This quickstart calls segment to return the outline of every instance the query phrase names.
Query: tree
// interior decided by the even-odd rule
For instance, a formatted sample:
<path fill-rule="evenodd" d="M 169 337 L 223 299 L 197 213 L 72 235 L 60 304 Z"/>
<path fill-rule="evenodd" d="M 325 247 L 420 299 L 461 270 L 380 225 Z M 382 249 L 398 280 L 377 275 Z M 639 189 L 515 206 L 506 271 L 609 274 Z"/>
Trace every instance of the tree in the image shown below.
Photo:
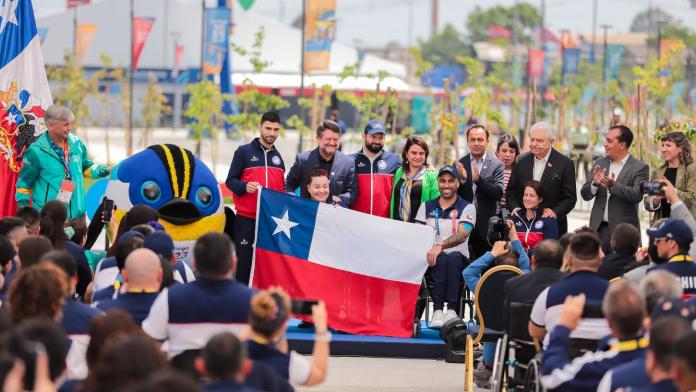
<path fill-rule="evenodd" d="M 149 81 L 146 93 L 141 100 L 143 104 L 142 111 L 143 121 L 144 125 L 142 137 L 142 143 L 146 148 L 149 144 L 149 134 L 156 121 L 160 121 L 161 115 L 168 112 L 172 109 L 167 104 L 167 99 L 161 87 L 157 82 L 157 77 L 153 72 L 148 75 Z"/>
<path fill-rule="evenodd" d="M 96 97 L 102 105 L 101 121 L 97 120 L 97 123 L 101 122 L 104 129 L 104 137 L 106 152 L 106 158 L 107 164 L 111 164 L 110 149 L 110 140 L 109 129 L 111 125 L 112 105 L 120 103 L 125 117 L 130 100 L 127 89 L 124 94 L 123 88 L 126 84 L 126 68 L 122 67 L 114 67 L 113 62 L 111 57 L 105 54 L 100 54 L 100 60 L 102 66 L 93 76 L 95 81 L 103 86 L 103 90 L 96 93 Z M 117 86 L 121 87 L 121 92 L 118 99 L 115 103 L 112 98 L 112 89 Z"/>
<path fill-rule="evenodd" d="M 471 54 L 471 47 L 465 43 L 463 37 L 451 24 L 447 24 L 442 30 L 424 41 L 420 39 L 418 41 L 423 60 L 439 65 L 453 65 L 457 64 L 457 56 Z"/>
<path fill-rule="evenodd" d="M 631 32 L 637 32 L 648 33 L 649 36 L 657 36 L 658 21 L 667 23 L 668 24 L 674 24 L 675 21 L 673 16 L 658 7 L 653 7 L 642 11 L 635 15 L 632 21 L 630 29 Z"/>
<path fill-rule="evenodd" d="M 519 3 L 510 7 L 496 6 L 490 8 L 484 9 L 478 6 L 467 16 L 466 27 L 468 34 L 468 38 L 471 42 L 486 41 L 490 38 L 488 31 L 490 25 L 496 25 L 508 29 L 511 33 L 516 34 L 517 43 L 530 44 L 534 39 L 534 34 L 536 27 L 540 25 L 541 19 L 537 7 L 527 3 Z"/>
<path fill-rule="evenodd" d="M 75 58 L 72 54 L 66 53 L 64 57 L 65 65 L 57 67 L 49 68 L 48 77 L 52 80 L 56 81 L 58 85 L 58 90 L 53 93 L 56 104 L 68 107 L 75 115 L 74 128 L 79 129 L 81 122 L 90 117 L 89 106 L 86 101 L 89 96 L 95 93 L 96 87 L 95 78 L 86 78 L 82 65 Z M 82 135 L 88 145 L 87 132 Z"/>
<path fill-rule="evenodd" d="M 202 139 L 209 135 L 211 140 L 211 151 L 213 172 L 215 173 L 215 169 L 217 157 L 217 132 L 222 126 L 226 118 L 222 111 L 223 100 L 231 97 L 222 94 L 218 85 L 211 81 L 205 79 L 197 83 L 188 85 L 187 90 L 190 94 L 188 105 L 184 115 L 189 119 L 188 126 L 193 132 L 193 137 L 196 141 L 196 146 L 195 148 L 196 156 L 201 157 Z"/>

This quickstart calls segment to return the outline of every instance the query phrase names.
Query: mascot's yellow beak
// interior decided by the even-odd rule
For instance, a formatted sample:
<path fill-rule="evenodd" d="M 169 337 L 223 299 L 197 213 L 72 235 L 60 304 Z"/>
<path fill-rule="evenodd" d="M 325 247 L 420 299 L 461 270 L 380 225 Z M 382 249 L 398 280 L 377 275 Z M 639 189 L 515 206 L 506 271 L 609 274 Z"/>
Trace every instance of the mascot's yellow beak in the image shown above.
<path fill-rule="evenodd" d="M 226 218 L 224 214 L 217 214 L 198 218 L 192 223 L 177 224 L 173 222 L 169 222 L 165 217 L 161 216 L 158 222 L 163 225 L 166 231 L 172 238 L 173 242 L 184 241 L 193 241 L 210 232 L 224 232 Z M 114 213 L 114 217 L 119 224 L 127 211 L 118 209 Z M 108 233 L 111 239 L 115 238 L 115 233 Z"/>

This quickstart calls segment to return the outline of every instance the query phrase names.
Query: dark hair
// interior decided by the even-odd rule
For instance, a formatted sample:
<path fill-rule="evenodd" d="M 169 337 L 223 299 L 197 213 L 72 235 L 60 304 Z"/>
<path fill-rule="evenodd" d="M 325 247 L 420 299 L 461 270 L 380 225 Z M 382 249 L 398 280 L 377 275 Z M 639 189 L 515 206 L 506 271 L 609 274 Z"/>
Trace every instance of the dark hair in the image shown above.
<path fill-rule="evenodd" d="M 661 142 L 669 141 L 673 143 L 682 150 L 679 155 L 680 159 L 680 162 L 686 165 L 693 163 L 693 158 L 691 153 L 692 149 L 690 142 L 687 137 L 683 132 L 670 132 L 665 134 L 661 138 Z"/>
<path fill-rule="evenodd" d="M 104 348 L 94 368 L 93 386 L 91 390 L 103 392 L 111 392 L 121 390 L 129 390 L 147 379 L 153 372 L 167 368 L 167 363 L 163 354 L 151 338 L 140 334 L 117 337 Z"/>
<path fill-rule="evenodd" d="M 290 305 L 290 300 L 287 294 L 269 291 L 262 291 L 253 297 L 251 301 L 249 319 L 249 325 L 253 331 L 267 338 L 271 338 L 289 317 Z"/>
<path fill-rule="evenodd" d="M 536 268 L 537 267 L 551 267 L 557 269 L 561 268 L 563 261 L 564 251 L 559 241 L 547 239 L 538 243 L 534 249 L 533 255 Z"/>
<path fill-rule="evenodd" d="M 597 236 L 590 233 L 582 232 L 580 233 L 576 233 L 571 240 L 568 249 L 574 257 L 583 260 L 593 260 L 598 258 L 601 244 Z"/>
<path fill-rule="evenodd" d="M 145 382 L 135 386 L 132 392 L 199 392 L 202 390 L 200 385 L 196 382 L 187 374 L 177 370 L 171 369 L 163 369 L 165 370 L 160 370 L 151 375 Z"/>
<path fill-rule="evenodd" d="M 217 334 L 210 338 L 203 348 L 201 353 L 205 364 L 206 371 L 212 379 L 219 380 L 224 380 L 233 378 L 235 374 L 239 372 L 242 366 L 246 353 L 245 347 L 234 334 L 227 332 Z"/>
<path fill-rule="evenodd" d="M 42 344 L 46 351 L 48 362 L 50 379 L 54 381 L 62 374 L 66 367 L 67 347 L 66 343 L 67 337 L 62 328 L 55 322 L 51 320 L 36 318 L 31 318 L 23 321 L 14 328 L 12 341 L 19 343 L 37 342 Z"/>
<path fill-rule="evenodd" d="M 670 370 L 672 359 L 672 353 L 675 342 L 682 336 L 691 330 L 691 327 L 687 321 L 681 317 L 670 315 L 655 320 L 651 327 L 650 332 L 649 350 L 652 352 L 658 365 L 664 370 Z"/>
<path fill-rule="evenodd" d="M 74 231 L 74 235 L 69 239 L 81 246 L 84 240 L 87 235 L 87 229 L 86 218 L 83 214 L 83 216 L 75 218 L 69 220 L 67 224 L 70 228 L 71 226 Z"/>
<path fill-rule="evenodd" d="M 429 154 L 429 150 L 428 145 L 422 137 L 415 135 L 408 137 L 405 144 L 401 154 L 402 160 L 402 166 L 404 170 L 408 170 L 407 153 L 413 145 L 417 145 L 421 147 L 425 152 L 425 163 L 427 166 L 427 161 Z"/>
<path fill-rule="evenodd" d="M 75 260 L 71 253 L 67 251 L 63 250 L 54 250 L 56 251 L 51 251 L 45 254 L 41 257 L 40 262 L 47 262 L 52 263 L 61 268 L 66 274 L 68 278 L 77 276 L 77 265 Z"/>
<path fill-rule="evenodd" d="M 162 270 L 162 280 L 161 284 L 160 291 L 165 288 L 172 286 L 176 282 L 174 278 L 173 272 L 173 268 L 170 260 L 165 258 L 160 255 L 158 255 L 160 262 Z"/>
<path fill-rule="evenodd" d="M 197 271 L 204 277 L 219 278 L 229 273 L 232 268 L 232 259 L 234 246 L 227 235 L 220 233 L 211 232 L 204 235 L 195 242 L 194 249 L 194 260 Z"/>
<path fill-rule="evenodd" d="M 19 228 L 25 227 L 25 222 L 21 218 L 15 217 L 7 217 L 0 219 L 0 235 L 4 236 L 9 238 L 9 234 L 13 231 Z"/>
<path fill-rule="evenodd" d="M 40 229 L 39 234 L 48 238 L 55 249 L 63 249 L 66 238 L 64 227 L 67 219 L 68 213 L 67 209 L 64 203 L 58 200 L 52 200 L 47 203 L 42 210 L 41 213 Z"/>
<path fill-rule="evenodd" d="M 12 260 L 16 254 L 14 247 L 11 241 L 4 236 L 0 235 L 0 269 L 3 275 L 5 274 L 5 270 L 7 266 Z"/>
<path fill-rule="evenodd" d="M 273 123 L 281 123 L 281 120 L 279 115 L 277 111 L 268 111 L 264 113 L 263 112 L 259 125 L 261 125 L 267 121 Z"/>
<path fill-rule="evenodd" d="M 638 292 L 634 284 L 629 281 L 621 280 L 611 284 L 606 293 L 602 305 L 602 311 L 606 318 L 621 336 L 623 338 L 636 337 L 640 332 L 643 325 L 645 314 L 645 301 Z M 582 236 L 582 233 L 577 236 Z"/>
<path fill-rule="evenodd" d="M 610 127 L 609 130 L 615 129 L 619 130 L 618 142 L 624 143 L 627 149 L 631 146 L 634 136 L 631 130 L 628 126 L 619 124 Z"/>
<path fill-rule="evenodd" d="M 326 170 L 319 166 L 313 166 L 309 171 L 307 175 L 307 180 L 305 186 L 309 186 L 314 178 L 319 177 L 327 177 L 328 179 L 329 175 Z"/>
<path fill-rule="evenodd" d="M 523 191 L 528 187 L 532 188 L 535 192 L 538 198 L 542 199 L 543 201 L 544 197 L 544 187 L 541 183 L 540 181 L 533 180 L 529 180 L 525 185 L 523 189 Z"/>
<path fill-rule="evenodd" d="M 151 234 L 153 234 L 156 230 L 155 228 L 148 223 L 146 224 L 140 224 L 136 225 L 131 228 L 131 231 L 135 231 L 140 233 L 144 236 L 142 237 L 147 237 Z"/>
<path fill-rule="evenodd" d="M 490 135 L 488 130 L 484 125 L 480 124 L 472 124 L 466 131 L 466 135 L 467 141 L 470 132 L 472 129 L 479 128 L 484 130 L 486 135 L 486 139 L 490 139 L 489 138 Z"/>
<path fill-rule="evenodd" d="M 89 329 L 90 339 L 85 356 L 87 366 L 91 369 L 96 363 L 101 353 L 107 342 L 117 337 L 131 334 L 140 333 L 140 328 L 134 323 L 132 316 L 123 310 L 114 308 L 109 310 L 104 314 L 95 316 L 90 322 Z"/>
<path fill-rule="evenodd" d="M 585 225 L 576 229 L 574 232 L 576 234 L 584 233 L 589 234 L 595 236 L 600 242 L 598 232 L 587 225 Z"/>
<path fill-rule="evenodd" d="M 506 144 L 511 148 L 515 150 L 516 154 L 516 156 L 519 156 L 520 152 L 519 144 L 514 136 L 510 134 L 504 134 L 499 137 L 497 144 L 496 151 L 500 150 L 504 144 Z"/>
<path fill-rule="evenodd" d="M 689 372 L 692 376 L 696 374 L 696 331 L 688 331 L 676 340 L 673 346 L 672 355 L 673 353 L 673 359 L 678 359 L 684 362 L 687 367 Z"/>
<path fill-rule="evenodd" d="M 152 221 L 157 221 L 159 218 L 159 213 L 148 205 L 140 204 L 132 207 L 122 218 L 119 223 L 117 233 L 112 245 L 108 252 L 108 256 L 114 256 L 119 237 L 124 233 L 131 230 L 135 226 L 142 224 L 147 224 Z"/>
<path fill-rule="evenodd" d="M 36 317 L 54 319 L 59 315 L 65 299 L 69 292 L 68 278 L 64 271 L 54 264 L 44 262 L 28 268 L 22 267 L 10 284 L 8 294 L 11 318 L 16 323 L 26 319 Z"/>
<path fill-rule="evenodd" d="M 559 240 L 563 253 L 564 252 L 566 251 L 571 241 L 575 234 L 574 232 L 567 232 L 561 236 Z"/>
<path fill-rule="evenodd" d="M 27 268 L 38 263 L 43 255 L 54 249 L 49 239 L 40 235 L 31 235 L 26 237 L 20 242 L 17 253 L 23 268 Z"/>
<path fill-rule="evenodd" d="M 613 250 L 620 253 L 633 255 L 641 244 L 641 235 L 637 228 L 631 224 L 627 223 L 619 223 L 614 229 L 611 236 L 611 240 L 613 244 Z"/>
<path fill-rule="evenodd" d="M 118 269 L 121 270 L 125 268 L 125 263 L 128 256 L 135 250 L 143 247 L 144 241 L 143 239 L 137 236 L 133 236 L 133 237 L 121 240 L 116 244 L 115 251 L 115 257 Z"/>
<path fill-rule="evenodd" d="M 20 218 L 24 221 L 26 226 L 33 226 L 39 223 L 40 219 L 40 214 L 38 210 L 32 206 L 26 205 L 28 206 L 23 206 L 18 208 L 15 214 L 15 216 Z"/>
<path fill-rule="evenodd" d="M 328 129 L 329 130 L 340 135 L 340 128 L 338 124 L 331 120 L 327 119 L 322 121 L 322 122 L 318 127 L 316 132 L 316 136 L 320 138 L 322 137 L 324 131 Z"/>

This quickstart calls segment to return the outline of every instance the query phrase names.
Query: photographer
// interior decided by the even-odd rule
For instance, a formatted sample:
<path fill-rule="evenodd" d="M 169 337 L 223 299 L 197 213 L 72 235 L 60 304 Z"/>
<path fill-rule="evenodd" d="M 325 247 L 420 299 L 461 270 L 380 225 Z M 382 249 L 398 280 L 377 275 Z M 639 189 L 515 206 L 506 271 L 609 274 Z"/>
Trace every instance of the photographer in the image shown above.
<path fill-rule="evenodd" d="M 514 225 L 511 220 L 506 220 L 509 241 L 496 241 L 493 246 L 492 250 L 487 252 L 465 268 L 462 274 L 468 288 L 473 292 L 476 288 L 481 277 L 492 264 L 497 265 L 507 265 L 518 266 L 526 273 L 530 272 L 530 264 L 527 254 L 518 238 Z M 482 366 L 481 364 L 474 372 L 474 381 L 477 385 L 482 386 L 486 385 L 491 375 L 491 371 L 494 360 L 496 343 L 484 343 Z"/>

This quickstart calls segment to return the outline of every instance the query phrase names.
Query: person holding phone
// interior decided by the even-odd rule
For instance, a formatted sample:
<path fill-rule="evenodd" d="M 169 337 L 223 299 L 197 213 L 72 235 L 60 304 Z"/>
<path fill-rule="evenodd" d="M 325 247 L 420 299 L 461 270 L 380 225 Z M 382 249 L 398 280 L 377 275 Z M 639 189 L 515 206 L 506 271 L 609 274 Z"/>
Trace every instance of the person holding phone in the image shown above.
<path fill-rule="evenodd" d="M 326 377 L 331 337 L 327 327 L 327 315 L 325 306 L 323 302 L 319 302 L 311 306 L 311 315 L 315 328 L 315 337 L 312 361 L 288 349 L 288 344 L 286 336 L 287 322 L 293 307 L 289 296 L 281 288 L 273 288 L 267 291 L 260 292 L 252 299 L 249 319 L 250 337 L 247 343 L 249 358 L 269 365 L 293 385 L 310 386 L 322 383 Z M 300 303 L 294 309 L 307 313 L 304 305 Z"/>

